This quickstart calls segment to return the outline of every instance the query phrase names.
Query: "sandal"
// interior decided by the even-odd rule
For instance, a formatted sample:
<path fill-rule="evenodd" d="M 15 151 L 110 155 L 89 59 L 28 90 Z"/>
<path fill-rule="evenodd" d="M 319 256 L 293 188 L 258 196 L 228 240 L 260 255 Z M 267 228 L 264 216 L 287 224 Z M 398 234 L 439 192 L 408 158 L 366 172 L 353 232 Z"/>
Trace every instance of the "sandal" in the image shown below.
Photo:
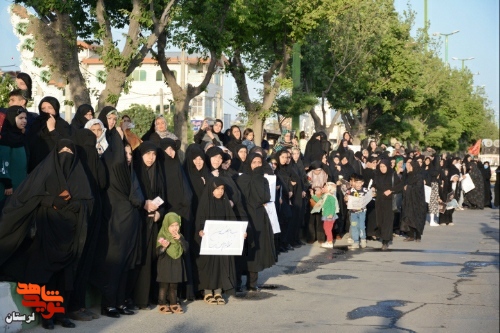
<path fill-rule="evenodd" d="M 204 300 L 206 303 L 214 305 L 217 305 L 217 301 L 212 294 L 207 294 L 209 295 L 205 295 Z"/>
<path fill-rule="evenodd" d="M 176 314 L 180 314 L 184 313 L 184 312 L 181 306 L 176 304 L 177 305 L 171 305 L 170 308 L 172 312 L 172 313 Z"/>
<path fill-rule="evenodd" d="M 163 305 L 159 306 L 159 312 L 163 314 L 171 314 L 173 313 L 170 307 L 166 305 Z"/>
<path fill-rule="evenodd" d="M 220 294 L 216 294 L 214 297 L 215 300 L 217 305 L 225 305 L 226 303 L 224 299 Z"/>

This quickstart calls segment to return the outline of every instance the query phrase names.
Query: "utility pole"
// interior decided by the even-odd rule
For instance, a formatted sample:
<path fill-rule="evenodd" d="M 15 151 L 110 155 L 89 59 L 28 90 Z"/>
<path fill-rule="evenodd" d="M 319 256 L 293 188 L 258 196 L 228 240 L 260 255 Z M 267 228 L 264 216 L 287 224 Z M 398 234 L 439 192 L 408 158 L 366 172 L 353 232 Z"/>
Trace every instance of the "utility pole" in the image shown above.
<path fill-rule="evenodd" d="M 159 93 L 160 109 L 160 113 L 163 117 L 164 115 L 164 101 L 163 90 L 164 89 L 160 88 Z"/>
<path fill-rule="evenodd" d="M 295 43 L 293 46 L 293 50 L 292 71 L 293 89 L 295 90 L 300 88 L 300 83 L 301 65 L 300 61 L 301 53 L 301 47 L 300 43 Z M 300 127 L 300 115 L 296 115 L 292 117 L 292 129 L 298 134 Z"/>

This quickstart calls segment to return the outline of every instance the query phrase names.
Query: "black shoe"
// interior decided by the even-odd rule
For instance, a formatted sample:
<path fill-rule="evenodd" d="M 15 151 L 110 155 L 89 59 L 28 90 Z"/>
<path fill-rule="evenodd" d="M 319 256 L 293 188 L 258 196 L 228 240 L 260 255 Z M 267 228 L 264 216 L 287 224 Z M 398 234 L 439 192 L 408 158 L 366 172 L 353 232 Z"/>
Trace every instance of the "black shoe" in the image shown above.
<path fill-rule="evenodd" d="M 289 243 L 286 247 L 287 250 L 289 251 L 293 251 L 294 250 L 294 246 L 293 248 Z"/>
<path fill-rule="evenodd" d="M 236 288 L 236 292 L 240 293 L 243 292 L 243 288 L 241 286 L 237 286 Z"/>
<path fill-rule="evenodd" d="M 287 253 L 288 251 L 285 247 L 281 246 L 283 247 L 280 247 L 279 251 L 282 253 Z"/>
<path fill-rule="evenodd" d="M 42 319 L 42 326 L 44 329 L 53 330 L 54 328 L 54 323 L 53 319 Z"/>
<path fill-rule="evenodd" d="M 120 316 L 120 314 L 118 310 L 114 307 L 107 307 L 101 309 L 101 315 L 103 315 L 114 318 L 119 318 Z"/>
<path fill-rule="evenodd" d="M 306 245 L 307 244 L 301 241 L 298 243 L 303 246 L 304 246 Z"/>
<path fill-rule="evenodd" d="M 62 327 L 69 328 L 74 328 L 77 326 L 66 317 L 62 317 L 64 318 L 54 319 L 54 324 L 61 325 Z"/>
<path fill-rule="evenodd" d="M 300 248 L 302 245 L 298 243 L 297 243 L 293 245 L 293 248 Z"/>
<path fill-rule="evenodd" d="M 257 286 L 253 287 L 247 287 L 248 291 L 253 292 L 260 292 L 261 289 Z"/>
<path fill-rule="evenodd" d="M 134 304 L 132 299 L 127 299 L 129 300 L 125 300 L 125 304 L 124 304 L 128 309 L 133 310 L 139 310 L 139 308 Z"/>
<path fill-rule="evenodd" d="M 123 315 L 134 315 L 135 313 L 135 312 L 129 309 L 124 305 L 122 305 L 117 307 L 118 312 Z"/>

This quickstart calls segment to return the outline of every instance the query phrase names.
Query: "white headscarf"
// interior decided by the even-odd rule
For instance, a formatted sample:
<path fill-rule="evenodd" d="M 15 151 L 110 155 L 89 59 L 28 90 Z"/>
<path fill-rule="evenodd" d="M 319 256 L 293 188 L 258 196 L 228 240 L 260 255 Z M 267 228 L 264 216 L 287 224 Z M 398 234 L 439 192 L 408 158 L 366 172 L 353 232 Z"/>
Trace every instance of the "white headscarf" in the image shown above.
<path fill-rule="evenodd" d="M 97 124 L 101 126 L 101 128 L 103 131 L 101 135 L 97 140 L 96 147 L 97 150 L 99 155 L 103 155 L 101 154 L 106 150 L 109 145 L 106 139 L 106 129 L 103 124 L 101 120 L 97 119 L 91 119 L 85 124 L 84 128 L 89 129 L 93 126 Z"/>

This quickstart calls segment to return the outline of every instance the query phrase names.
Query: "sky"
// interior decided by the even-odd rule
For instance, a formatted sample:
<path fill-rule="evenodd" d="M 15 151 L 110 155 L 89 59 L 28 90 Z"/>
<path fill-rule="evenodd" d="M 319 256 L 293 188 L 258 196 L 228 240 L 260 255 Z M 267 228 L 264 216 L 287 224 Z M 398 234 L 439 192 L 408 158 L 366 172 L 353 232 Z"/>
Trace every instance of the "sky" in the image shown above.
<path fill-rule="evenodd" d="M 430 23 L 429 33 L 450 33 L 459 30 L 456 34 L 449 36 L 448 53 L 448 60 L 451 67 L 461 69 L 462 61 L 452 59 L 453 57 L 461 59 L 474 57 L 473 60 L 465 61 L 465 66 L 474 74 L 474 85 L 483 86 L 494 110 L 496 115 L 497 123 L 499 118 L 499 79 L 500 73 L 499 64 L 500 60 L 499 49 L 499 0 L 428 0 L 428 19 Z M 20 60 L 20 55 L 16 48 L 19 41 L 13 33 L 7 8 L 12 2 L 7 0 L 0 0 L 0 38 L 3 50 L 0 54 L 0 67 L 1 71 L 19 70 Z M 424 0 L 394 0 L 396 11 L 402 13 L 407 7 L 408 3 L 416 13 L 415 29 L 424 27 Z M 235 114 L 240 111 L 233 99 L 236 94 L 236 87 L 234 81 L 230 76 L 226 76 L 224 84 L 224 112 Z M 444 60 L 444 39 L 440 57 Z M 253 82 L 250 87 L 259 87 L 257 83 Z M 256 91 L 252 97 L 257 97 Z"/>

